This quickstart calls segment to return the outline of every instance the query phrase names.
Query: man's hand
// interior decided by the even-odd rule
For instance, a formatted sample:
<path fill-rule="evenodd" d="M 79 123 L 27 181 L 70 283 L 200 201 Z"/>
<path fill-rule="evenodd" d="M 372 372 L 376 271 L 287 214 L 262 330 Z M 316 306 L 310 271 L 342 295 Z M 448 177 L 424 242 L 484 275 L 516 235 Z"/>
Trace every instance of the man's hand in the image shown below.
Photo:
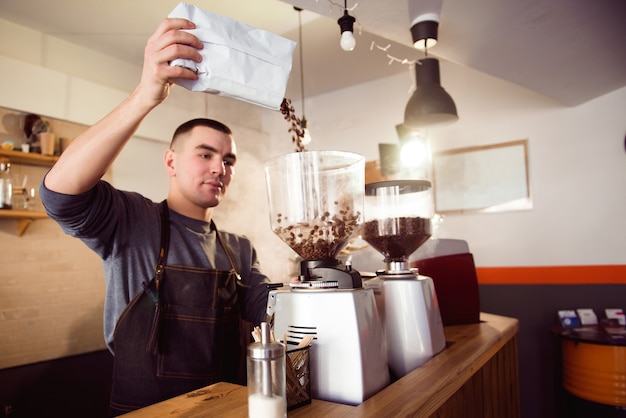
<path fill-rule="evenodd" d="M 178 58 L 192 60 L 199 63 L 202 59 L 198 50 L 203 48 L 202 42 L 194 35 L 184 30 L 195 29 L 195 24 L 188 20 L 177 18 L 165 18 L 149 39 L 144 50 L 144 64 L 140 83 L 135 93 L 145 99 L 147 105 L 154 107 L 166 99 L 169 93 L 173 78 L 181 78 L 194 80 L 198 78 L 197 74 L 193 71 L 184 67 L 170 66 L 169 62 Z"/>
<path fill-rule="evenodd" d="M 56 192 L 68 194 L 79 194 L 91 189 L 102 177 L 147 115 L 168 97 L 173 78 L 197 79 L 197 75 L 191 70 L 182 67 L 170 66 L 169 62 L 177 58 L 188 59 L 199 62 L 203 59 L 198 51 L 203 45 L 197 37 L 184 30 L 196 27 L 192 22 L 184 19 L 164 19 L 149 39 L 145 48 L 143 69 L 140 82 L 131 95 L 122 102 L 106 116 L 77 137 L 62 155 L 44 179 L 46 187 Z"/>

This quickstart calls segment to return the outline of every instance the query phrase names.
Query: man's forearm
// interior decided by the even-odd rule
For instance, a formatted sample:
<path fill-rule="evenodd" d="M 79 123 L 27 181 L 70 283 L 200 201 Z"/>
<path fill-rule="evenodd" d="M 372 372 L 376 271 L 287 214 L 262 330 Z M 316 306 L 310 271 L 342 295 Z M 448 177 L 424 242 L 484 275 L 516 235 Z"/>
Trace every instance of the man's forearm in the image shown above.
<path fill-rule="evenodd" d="M 110 113 L 75 139 L 59 158 L 45 178 L 45 186 L 52 191 L 67 194 L 79 194 L 92 188 L 102 177 L 117 157 L 125 145 L 136 131 L 141 122 L 152 108 L 144 105 L 132 94 Z"/>

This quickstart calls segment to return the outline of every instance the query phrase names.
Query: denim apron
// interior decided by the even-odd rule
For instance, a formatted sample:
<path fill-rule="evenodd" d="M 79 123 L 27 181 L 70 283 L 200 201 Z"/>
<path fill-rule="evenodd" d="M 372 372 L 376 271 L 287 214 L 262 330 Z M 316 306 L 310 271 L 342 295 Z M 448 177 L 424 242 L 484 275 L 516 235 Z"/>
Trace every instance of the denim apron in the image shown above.
<path fill-rule="evenodd" d="M 162 206 L 161 248 L 154 278 L 148 284 L 144 283 L 144 291 L 134 297 L 118 319 L 114 334 L 114 361 L 110 407 L 112 417 L 221 381 L 226 381 L 243 384 L 240 372 L 240 359 L 243 354 L 240 342 L 238 287 L 241 286 L 233 256 L 216 229 L 218 241 L 225 251 L 232 266 L 232 270 L 218 270 L 166 264 L 169 241 L 169 220 L 167 202 L 163 201 Z"/>

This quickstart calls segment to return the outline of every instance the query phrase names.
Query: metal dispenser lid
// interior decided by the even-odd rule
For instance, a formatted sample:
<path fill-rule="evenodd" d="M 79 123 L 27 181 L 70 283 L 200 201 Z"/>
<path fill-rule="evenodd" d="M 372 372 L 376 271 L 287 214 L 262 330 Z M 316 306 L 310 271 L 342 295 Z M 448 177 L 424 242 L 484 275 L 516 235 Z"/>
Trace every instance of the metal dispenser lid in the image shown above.
<path fill-rule="evenodd" d="M 382 181 L 371 183 L 365 184 L 365 194 L 369 196 L 374 196 L 377 189 L 391 187 L 399 187 L 399 194 L 404 194 L 425 191 L 423 190 L 428 190 L 431 186 L 431 182 L 427 180 L 390 180 L 386 181 Z"/>
<path fill-rule="evenodd" d="M 262 321 L 261 326 L 261 342 L 255 342 L 248 345 L 247 352 L 248 357 L 255 359 L 268 360 L 279 358 L 285 355 L 285 346 L 278 342 L 270 342 L 270 328 L 268 323 Z"/>

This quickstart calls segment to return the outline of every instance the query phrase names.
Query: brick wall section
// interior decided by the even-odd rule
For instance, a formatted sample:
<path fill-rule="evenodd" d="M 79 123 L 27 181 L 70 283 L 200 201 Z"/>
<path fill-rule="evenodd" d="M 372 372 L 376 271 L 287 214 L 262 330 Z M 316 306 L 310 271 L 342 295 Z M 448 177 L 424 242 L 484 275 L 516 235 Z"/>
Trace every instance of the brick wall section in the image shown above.
<path fill-rule="evenodd" d="M 48 219 L 36 220 L 30 224 L 22 236 L 17 235 L 17 220 L 0 218 L 0 369 L 104 349 L 102 315 L 105 287 L 101 260 L 79 240 L 65 235 L 56 223 Z M 49 168 L 12 164 L 12 173 L 21 179 L 23 175 L 28 176 L 27 188 L 38 187 L 39 183 Z M 59 137 L 68 130 L 57 129 Z M 37 197 L 36 209 L 43 209 Z"/>
<path fill-rule="evenodd" d="M 104 296 L 104 282 L 102 266 L 100 259 L 78 240 L 64 235 L 59 226 L 51 220 L 35 220 L 21 237 L 4 230 L 0 231 L 0 263 L 2 267 L 0 274 L 0 369 L 30 363 L 103 349 L 102 313 Z M 2 220 L 0 227 L 6 228 L 13 221 Z"/>

